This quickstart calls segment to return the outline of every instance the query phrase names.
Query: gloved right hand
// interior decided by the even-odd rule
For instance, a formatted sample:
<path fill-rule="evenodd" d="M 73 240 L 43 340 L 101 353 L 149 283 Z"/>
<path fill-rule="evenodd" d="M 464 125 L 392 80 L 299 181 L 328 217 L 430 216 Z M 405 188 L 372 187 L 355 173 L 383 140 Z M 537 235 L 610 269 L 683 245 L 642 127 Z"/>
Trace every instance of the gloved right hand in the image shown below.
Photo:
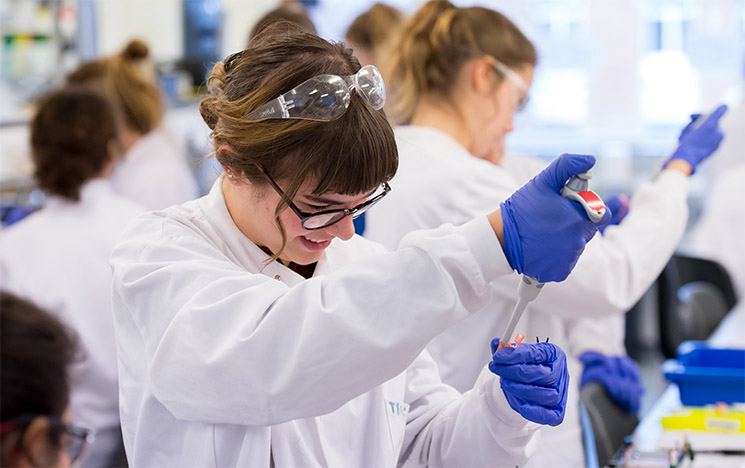
<path fill-rule="evenodd" d="M 618 194 L 620 195 L 615 195 L 609 198 L 605 198 L 604 201 L 607 209 L 611 210 L 611 218 L 609 223 L 598 228 L 602 235 L 608 226 L 614 225 L 618 225 L 625 217 L 629 210 L 630 200 L 625 194 Z"/>
<path fill-rule="evenodd" d="M 551 343 L 521 344 L 515 347 L 507 347 L 497 351 L 499 337 L 491 341 L 492 359 L 488 366 L 491 372 L 500 376 L 500 386 L 510 406 L 525 418 L 536 423 L 557 426 L 563 421 L 566 407 L 569 379 L 565 353 L 558 347 Z"/>
<path fill-rule="evenodd" d="M 679 146 L 665 163 L 662 168 L 666 167 L 672 161 L 678 159 L 686 161 L 692 167 L 692 173 L 694 173 L 698 164 L 699 164 L 714 152 L 719 146 L 723 138 L 723 134 L 718 125 L 720 118 L 727 112 L 727 105 L 721 105 L 702 123 L 693 129 L 696 114 L 692 115 L 692 121 L 685 127 L 681 133 L 679 141 Z"/>
<path fill-rule="evenodd" d="M 541 283 L 564 280 L 572 270 L 584 248 L 585 244 L 595 235 L 598 226 L 607 223 L 610 218 L 610 211 L 606 210 L 604 218 L 597 224 L 590 221 L 581 205 L 563 197 L 558 193 L 571 176 L 586 172 L 595 165 L 595 157 L 588 155 L 564 154 L 555 160 L 545 169 L 500 205 L 503 225 L 503 235 L 504 251 L 510 266 L 519 273 L 535 278 Z"/>

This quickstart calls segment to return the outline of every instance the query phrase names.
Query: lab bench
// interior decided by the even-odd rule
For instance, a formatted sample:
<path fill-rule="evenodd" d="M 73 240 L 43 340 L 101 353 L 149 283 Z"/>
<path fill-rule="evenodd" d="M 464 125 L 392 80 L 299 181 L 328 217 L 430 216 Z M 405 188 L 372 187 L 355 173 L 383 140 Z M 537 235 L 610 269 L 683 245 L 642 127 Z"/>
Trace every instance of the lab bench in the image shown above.
<path fill-rule="evenodd" d="M 693 468 L 711 467 L 724 468 L 745 467 L 745 432 L 736 432 L 732 433 L 701 431 L 669 431 L 663 429 L 662 418 L 682 408 L 678 385 L 670 384 L 640 422 L 633 434 L 634 445 L 639 452 L 651 452 L 656 450 L 673 448 L 677 445 L 681 445 L 686 437 L 695 455 L 689 466 Z M 739 302 L 722 321 L 713 335 L 707 340 L 709 344 L 719 347 L 745 348 L 745 302 Z M 727 455 L 724 451 L 731 451 Z"/>

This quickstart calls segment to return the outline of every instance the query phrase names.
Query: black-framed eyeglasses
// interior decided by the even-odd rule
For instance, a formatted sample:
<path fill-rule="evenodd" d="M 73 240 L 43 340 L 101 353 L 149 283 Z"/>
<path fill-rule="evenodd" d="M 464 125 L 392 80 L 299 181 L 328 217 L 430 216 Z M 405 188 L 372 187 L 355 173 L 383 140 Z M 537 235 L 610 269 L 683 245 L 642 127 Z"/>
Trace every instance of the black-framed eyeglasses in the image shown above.
<path fill-rule="evenodd" d="M 4 421 L 0 425 L 0 435 L 4 435 L 15 430 L 24 429 L 35 419 L 39 417 L 43 417 L 47 419 L 51 430 L 55 430 L 65 434 L 65 449 L 69 458 L 70 464 L 73 465 L 80 460 L 87 446 L 93 443 L 94 439 L 94 435 L 91 430 L 68 424 L 63 421 L 58 417 L 54 416 L 37 414 L 24 414 L 14 418 Z"/>
<path fill-rule="evenodd" d="M 314 213 L 309 213 L 301 211 L 285 194 L 278 185 L 262 166 L 258 165 L 259 168 L 266 177 L 273 188 L 288 205 L 296 215 L 300 218 L 302 227 L 307 230 L 315 230 L 328 227 L 342 220 L 344 217 L 349 216 L 356 218 L 365 212 L 384 197 L 392 189 L 387 183 L 383 183 L 381 192 L 362 203 L 350 209 L 341 209 L 325 210 Z"/>

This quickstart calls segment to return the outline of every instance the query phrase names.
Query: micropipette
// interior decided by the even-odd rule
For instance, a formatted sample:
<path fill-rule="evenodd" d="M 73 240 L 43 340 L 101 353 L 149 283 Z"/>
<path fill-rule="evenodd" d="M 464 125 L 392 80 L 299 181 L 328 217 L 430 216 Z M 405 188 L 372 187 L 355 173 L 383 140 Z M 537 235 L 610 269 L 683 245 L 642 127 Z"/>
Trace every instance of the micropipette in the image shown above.
<path fill-rule="evenodd" d="M 594 192 L 588 189 L 589 180 L 592 176 L 589 171 L 570 178 L 561 191 L 561 195 L 582 205 L 590 220 L 596 223 L 600 221 L 605 214 L 606 208 L 601 198 Z M 497 350 L 510 346 L 511 338 L 529 302 L 535 299 L 543 288 L 544 284 L 529 276 L 522 275 L 518 288 L 518 300 L 514 308 L 504 332 L 501 336 Z"/>

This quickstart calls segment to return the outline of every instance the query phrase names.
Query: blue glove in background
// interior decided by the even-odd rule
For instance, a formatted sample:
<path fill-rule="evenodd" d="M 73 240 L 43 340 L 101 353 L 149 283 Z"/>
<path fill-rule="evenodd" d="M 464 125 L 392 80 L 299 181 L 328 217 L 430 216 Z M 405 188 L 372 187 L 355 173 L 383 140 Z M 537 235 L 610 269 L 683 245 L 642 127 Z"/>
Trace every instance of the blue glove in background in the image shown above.
<path fill-rule="evenodd" d="M 607 227 L 613 225 L 618 225 L 625 217 L 629 210 L 630 200 L 625 194 L 618 194 L 620 195 L 615 195 L 609 198 L 604 199 L 605 204 L 607 209 L 611 210 L 611 216 L 609 224 L 597 227 L 602 235 Z"/>
<path fill-rule="evenodd" d="M 566 407 L 569 378 L 565 353 L 558 347 L 551 343 L 521 344 L 513 348 L 509 347 L 496 351 L 499 344 L 499 337 L 491 341 L 493 359 L 488 366 L 491 372 L 500 376 L 501 388 L 510 406 L 525 418 L 536 423 L 556 426 L 563 421 Z"/>
<path fill-rule="evenodd" d="M 727 105 L 721 105 L 700 125 L 696 128 L 692 128 L 694 121 L 690 122 L 682 131 L 679 140 L 679 145 L 675 151 L 665 163 L 663 167 L 667 167 L 670 161 L 677 159 L 683 160 L 691 164 L 693 174 L 699 164 L 714 152 L 719 146 L 723 138 L 723 134 L 718 125 L 721 117 L 727 112 Z"/>
<path fill-rule="evenodd" d="M 519 189 L 500 205 L 503 224 L 504 251 L 510 266 L 519 273 L 535 278 L 541 283 L 564 280 L 574 267 L 587 242 L 597 233 L 597 226 L 607 223 L 610 219 L 610 211 L 606 209 L 606 215 L 597 225 L 590 221 L 581 205 L 562 197 L 559 192 L 570 177 L 587 171 L 595 165 L 595 157 L 588 155 L 564 154 L 557 158 L 545 169 L 525 185 Z"/>
<path fill-rule="evenodd" d="M 638 364 L 627 356 L 609 356 L 593 351 L 588 351 L 579 356 L 579 360 L 586 366 L 581 378 L 580 388 L 591 382 L 598 382 L 604 386 L 612 400 L 614 401 L 627 412 L 637 413 L 639 409 L 641 396 L 644 391 Z"/>
<path fill-rule="evenodd" d="M 687 135 L 688 135 L 693 128 L 693 125 L 695 122 L 702 114 L 698 113 L 695 113 L 690 115 L 690 122 L 684 127 L 679 136 L 678 141 L 680 142 Z"/>

